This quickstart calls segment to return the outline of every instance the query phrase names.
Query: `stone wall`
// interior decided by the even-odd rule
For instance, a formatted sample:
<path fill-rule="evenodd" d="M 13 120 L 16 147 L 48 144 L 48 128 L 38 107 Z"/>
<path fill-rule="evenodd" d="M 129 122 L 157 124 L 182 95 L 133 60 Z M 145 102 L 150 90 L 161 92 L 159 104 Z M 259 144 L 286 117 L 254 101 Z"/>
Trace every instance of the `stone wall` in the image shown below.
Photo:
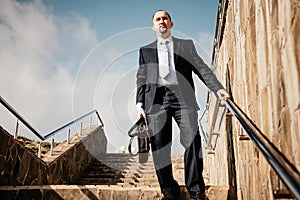
<path fill-rule="evenodd" d="M 233 99 L 255 123 L 261 130 L 288 159 L 300 170 L 300 54 L 300 0 L 229 0 L 225 18 L 226 22 L 224 31 L 222 35 L 223 39 L 216 57 L 216 72 L 221 81 L 226 85 L 226 72 L 229 71 L 230 84 Z M 275 178 L 270 175 L 273 171 L 263 156 L 250 140 L 241 140 L 239 135 L 245 134 L 238 123 L 233 118 L 233 143 L 234 149 L 237 191 L 238 199 L 273 199 L 272 184 Z M 215 156 L 227 151 L 225 137 L 223 142 L 218 143 Z M 209 160 L 205 162 L 214 162 L 216 168 L 223 169 L 223 164 L 230 164 L 225 158 L 221 160 Z M 227 183 L 210 173 L 213 184 L 222 185 Z M 228 171 L 224 170 L 223 176 L 228 175 Z"/>
<path fill-rule="evenodd" d="M 99 127 L 90 133 L 79 142 L 77 143 L 56 159 L 47 165 L 48 183 L 51 184 L 69 184 L 73 183 L 79 175 L 81 171 L 82 171 L 94 160 L 97 155 L 105 154 L 107 146 L 107 139 L 104 132 L 102 127 Z"/>
<path fill-rule="evenodd" d="M 0 185 L 25 185 L 46 184 L 46 173 L 39 173 L 46 171 L 46 166 L 44 162 L 34 155 L 28 150 L 17 142 L 10 134 L 0 127 L 0 173 Z"/>
<path fill-rule="evenodd" d="M 48 164 L 39 158 L 15 140 L 13 138 L 10 134 L 0 127 L 0 185 L 34 185 L 57 184 L 70 183 L 75 180 L 83 169 L 88 166 L 91 161 L 93 161 L 95 155 L 99 154 L 106 153 L 107 139 L 101 126 L 97 128 L 54 160 Z"/>

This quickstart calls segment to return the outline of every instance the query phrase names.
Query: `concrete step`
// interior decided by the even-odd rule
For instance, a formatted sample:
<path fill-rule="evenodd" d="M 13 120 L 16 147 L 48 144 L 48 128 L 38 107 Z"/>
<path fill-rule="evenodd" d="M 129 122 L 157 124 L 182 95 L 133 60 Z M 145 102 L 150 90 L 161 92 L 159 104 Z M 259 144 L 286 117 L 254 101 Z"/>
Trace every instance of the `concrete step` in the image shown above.
<path fill-rule="evenodd" d="M 134 157 L 127 154 L 107 154 L 99 156 L 100 160 L 96 160 L 88 168 L 85 173 L 83 173 L 78 181 L 73 183 L 82 185 L 87 184 L 97 184 L 102 185 L 106 184 L 113 185 L 111 184 L 122 185 L 147 186 L 151 185 L 157 187 L 158 187 L 158 183 L 151 156 L 150 155 L 149 159 L 147 163 L 141 164 L 138 161 L 138 157 Z M 183 156 L 173 156 L 173 175 L 180 185 L 184 185 L 184 173 Z M 207 182 L 206 177 L 204 177 L 206 184 Z M 110 182 L 109 178 L 113 179 Z M 99 179 L 97 182 L 97 178 Z"/>
<path fill-rule="evenodd" d="M 153 167 L 153 163 L 150 162 L 142 164 L 139 163 L 137 157 L 130 156 L 129 154 L 117 154 L 113 153 L 109 154 L 101 155 L 92 163 L 90 165 L 80 176 L 81 177 L 75 181 L 74 184 L 84 185 L 85 184 L 93 184 L 91 185 L 97 184 L 101 185 L 106 184 L 110 185 L 115 184 L 122 184 L 126 185 L 126 183 L 137 186 L 138 184 L 143 185 L 148 185 L 153 182 L 154 185 L 157 181 L 147 181 L 143 184 L 144 179 L 138 180 L 145 174 L 150 173 L 155 174 Z"/>
<path fill-rule="evenodd" d="M 106 177 L 102 178 L 94 177 L 96 178 L 89 177 L 91 178 L 85 178 L 79 181 L 78 185 L 117 185 L 118 183 L 122 183 L 125 181 L 119 178 L 110 178 Z"/>
<path fill-rule="evenodd" d="M 92 171 L 88 173 L 88 175 L 87 173 L 85 177 L 87 177 L 94 178 L 92 177 L 98 178 L 96 177 L 102 178 L 106 178 L 104 177 L 111 178 L 119 177 L 121 178 L 125 178 L 125 175 L 121 172 L 108 172 L 102 173 L 104 172 L 98 172 Z"/>
<path fill-rule="evenodd" d="M 161 199 L 160 187 L 140 186 L 142 187 L 113 185 L 109 186 L 105 185 L 44 185 L 42 186 L 0 186 L 0 193 L 1 199 L 9 200 L 12 199 L 32 199 L 63 200 L 120 200 L 156 200 Z M 228 187 L 220 187 L 212 186 L 207 188 L 207 194 L 210 200 L 226 200 L 228 196 Z M 181 186 L 180 200 L 190 200 L 189 195 L 186 190 L 184 186 Z"/>

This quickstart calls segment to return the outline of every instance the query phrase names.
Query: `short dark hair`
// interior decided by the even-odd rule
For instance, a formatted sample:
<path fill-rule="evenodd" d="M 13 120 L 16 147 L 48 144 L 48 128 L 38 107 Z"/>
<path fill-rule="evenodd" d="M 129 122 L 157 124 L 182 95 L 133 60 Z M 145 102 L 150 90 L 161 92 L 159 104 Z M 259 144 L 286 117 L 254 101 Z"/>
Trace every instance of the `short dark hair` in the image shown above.
<path fill-rule="evenodd" d="M 166 13 L 170 20 L 171 22 L 172 20 L 170 15 L 167 11 L 160 9 L 156 11 L 155 11 L 153 15 L 152 16 L 152 22 L 153 20 L 153 19 L 156 13 L 160 11 L 162 11 Z"/>

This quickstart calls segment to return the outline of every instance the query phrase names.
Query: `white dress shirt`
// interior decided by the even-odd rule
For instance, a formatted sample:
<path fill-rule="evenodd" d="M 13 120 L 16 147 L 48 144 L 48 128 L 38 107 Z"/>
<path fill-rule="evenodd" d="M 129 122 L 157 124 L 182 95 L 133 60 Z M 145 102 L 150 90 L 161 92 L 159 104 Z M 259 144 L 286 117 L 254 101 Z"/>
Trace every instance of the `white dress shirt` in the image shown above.
<path fill-rule="evenodd" d="M 158 38 L 157 39 L 157 43 L 158 59 L 159 69 L 162 67 L 166 67 L 161 65 L 160 60 L 162 60 L 162 51 L 166 51 L 162 48 L 161 49 L 161 45 L 168 45 L 169 53 L 169 74 L 165 77 L 163 78 L 159 76 L 158 79 L 158 85 L 161 86 L 173 85 L 177 85 L 177 80 L 175 68 L 174 58 L 173 41 L 171 36 L 166 39 Z M 164 43 L 167 41 L 169 42 L 166 44 L 161 44 Z"/>
<path fill-rule="evenodd" d="M 162 51 L 166 51 L 164 49 L 160 47 L 161 43 L 165 43 L 167 39 L 168 40 L 169 56 L 169 73 L 166 77 L 162 78 L 163 77 L 158 76 L 158 85 L 160 86 L 177 85 L 178 83 L 175 69 L 174 56 L 174 47 L 173 43 L 172 36 L 171 36 L 166 39 L 158 38 L 157 39 L 157 44 L 158 58 L 158 62 L 159 68 L 162 67 L 166 67 L 160 65 L 160 61 L 162 58 Z M 136 105 L 137 110 L 141 109 L 143 107 L 143 103 L 142 102 L 138 102 Z"/>

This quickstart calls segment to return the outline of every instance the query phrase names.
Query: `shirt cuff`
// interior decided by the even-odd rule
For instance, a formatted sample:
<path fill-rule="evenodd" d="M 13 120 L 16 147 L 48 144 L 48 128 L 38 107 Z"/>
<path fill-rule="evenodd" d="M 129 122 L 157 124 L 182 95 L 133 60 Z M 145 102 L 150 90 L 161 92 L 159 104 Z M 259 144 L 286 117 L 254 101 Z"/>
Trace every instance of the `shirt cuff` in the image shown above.
<path fill-rule="evenodd" d="M 141 109 L 143 109 L 143 103 L 142 102 L 138 102 L 136 105 L 136 107 L 137 111 Z"/>

